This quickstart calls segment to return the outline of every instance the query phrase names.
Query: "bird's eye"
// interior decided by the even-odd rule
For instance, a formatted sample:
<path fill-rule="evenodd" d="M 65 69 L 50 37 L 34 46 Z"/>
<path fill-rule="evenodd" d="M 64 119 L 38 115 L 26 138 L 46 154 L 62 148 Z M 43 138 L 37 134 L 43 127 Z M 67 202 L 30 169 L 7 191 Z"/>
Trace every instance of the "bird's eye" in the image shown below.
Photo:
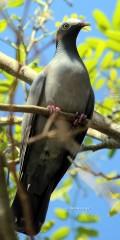
<path fill-rule="evenodd" d="M 62 29 L 65 30 L 69 29 L 70 27 L 71 26 L 67 23 L 65 23 L 62 25 Z"/>

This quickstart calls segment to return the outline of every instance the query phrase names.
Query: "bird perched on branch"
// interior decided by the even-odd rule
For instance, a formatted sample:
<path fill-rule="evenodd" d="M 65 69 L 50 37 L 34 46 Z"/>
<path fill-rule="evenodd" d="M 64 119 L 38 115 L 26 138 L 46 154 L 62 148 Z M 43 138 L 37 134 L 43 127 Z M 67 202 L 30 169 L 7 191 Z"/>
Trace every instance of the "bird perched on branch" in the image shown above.
<path fill-rule="evenodd" d="M 28 204 L 24 205 L 22 198 L 20 195 L 20 189 L 18 188 L 12 207 L 16 229 L 19 232 L 34 235 L 38 233 L 43 223 L 44 223 L 51 195 L 59 182 L 71 164 L 68 159 L 68 155 L 72 154 L 58 139 L 52 138 L 45 138 L 39 141 L 36 141 L 31 144 L 28 144 L 28 140 L 32 137 L 42 133 L 47 121 L 47 117 L 37 114 L 25 114 L 23 122 L 22 144 L 20 154 L 20 174 L 19 181 L 23 188 L 25 194 L 28 200 Z M 80 30 L 89 24 L 77 19 L 73 19 L 61 24 L 57 32 L 56 39 L 56 52 L 54 57 L 52 60 L 40 74 L 37 79 L 33 81 L 28 98 L 27 104 L 29 104 L 48 107 L 50 112 L 55 112 L 60 110 L 65 112 L 78 113 L 74 122 L 68 124 L 71 129 L 73 125 L 80 124 L 86 118 L 91 119 L 94 107 L 94 95 L 87 70 L 78 53 L 76 45 L 76 39 Z M 81 144 L 86 134 L 86 130 L 73 137 L 80 144 Z M 26 208 L 29 204 L 29 208 L 32 224 L 32 230 L 28 223 Z M 55 129 L 55 124 L 53 124 L 51 129 Z"/>

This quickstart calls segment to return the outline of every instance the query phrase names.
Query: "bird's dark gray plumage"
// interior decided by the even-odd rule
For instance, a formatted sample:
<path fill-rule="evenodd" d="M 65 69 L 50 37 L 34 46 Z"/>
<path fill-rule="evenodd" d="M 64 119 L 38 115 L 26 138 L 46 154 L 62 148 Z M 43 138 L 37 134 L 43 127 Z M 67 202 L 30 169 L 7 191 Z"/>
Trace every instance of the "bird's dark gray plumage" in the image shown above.
<path fill-rule="evenodd" d="M 84 114 L 89 118 L 91 118 L 94 107 L 94 94 L 90 82 L 88 73 L 84 64 L 79 56 L 76 46 L 76 39 L 79 32 L 86 24 L 77 19 L 72 21 L 68 21 L 60 26 L 57 32 L 56 48 L 56 52 L 54 57 L 44 70 L 33 83 L 31 87 L 27 102 L 27 104 L 42 106 L 54 105 L 59 107 L 62 111 L 75 113 Z M 25 114 L 23 122 L 23 128 L 22 143 L 20 157 L 21 164 L 20 171 L 20 182 L 21 182 L 28 195 L 31 208 L 31 213 L 34 232 L 33 234 L 37 234 L 45 220 L 47 210 L 51 194 L 60 180 L 67 170 L 70 165 L 70 163 L 66 157 L 70 154 L 60 142 L 54 139 L 45 139 L 34 143 L 30 145 L 27 145 L 29 138 L 42 132 L 47 120 L 47 118 L 41 115 L 35 114 Z M 26 231 L 23 211 L 19 197 L 17 192 L 14 200 L 12 206 L 17 231 L 28 234 L 27 229 Z M 87 131 L 85 131 L 75 136 L 76 141 L 81 144 Z"/>

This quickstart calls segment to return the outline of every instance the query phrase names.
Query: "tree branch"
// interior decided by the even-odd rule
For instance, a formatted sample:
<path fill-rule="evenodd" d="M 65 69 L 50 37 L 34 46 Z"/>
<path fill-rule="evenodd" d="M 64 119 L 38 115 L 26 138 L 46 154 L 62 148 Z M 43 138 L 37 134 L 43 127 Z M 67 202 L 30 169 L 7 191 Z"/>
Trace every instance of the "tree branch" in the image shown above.
<path fill-rule="evenodd" d="M 14 116 L 12 118 L 10 117 L 0 117 L 0 126 L 4 126 L 17 124 L 21 124 L 23 118 L 22 117 Z"/>
<path fill-rule="evenodd" d="M 117 140 L 119 145 L 120 141 L 120 126 L 114 123 L 111 123 L 111 121 L 109 119 L 102 116 L 99 113 L 95 112 L 94 112 L 92 120 L 86 120 L 86 127 L 87 129 L 89 123 L 89 127 L 90 127 L 99 131 L 104 134 L 105 134 L 109 137 L 114 139 L 116 142 Z M 43 107 L 36 106 L 30 105 L 18 105 L 12 104 L 14 105 L 6 104 L 0 104 L 0 110 L 4 111 L 17 112 L 34 113 L 42 114 L 43 115 L 47 117 L 49 116 L 49 111 L 47 108 Z M 74 114 L 70 113 L 66 113 L 61 111 L 59 114 L 62 116 L 66 117 L 68 121 L 69 119 L 71 122 L 74 118 Z"/>
<path fill-rule="evenodd" d="M 85 165 L 80 165 L 75 162 L 74 159 L 73 159 L 69 156 L 68 155 L 68 159 L 70 162 L 71 163 L 77 168 L 89 173 L 90 173 L 94 176 L 97 177 L 101 177 L 109 181 L 120 179 L 120 175 L 118 174 L 117 176 L 117 174 L 114 176 L 108 176 L 101 172 L 96 172 L 92 170 L 94 169 L 92 169 L 86 164 L 87 165 L 83 164 Z"/>
<path fill-rule="evenodd" d="M 111 141 L 103 142 L 98 144 L 90 145 L 86 145 L 82 144 L 81 149 L 81 151 L 85 151 L 83 152 L 88 151 L 94 151 L 92 152 L 97 151 L 103 149 L 119 149 L 120 147 L 120 143 L 119 145 L 116 141 L 110 140 Z"/>
<path fill-rule="evenodd" d="M 3 165 L 3 159 L 1 155 L 0 156 L 0 239 L 9 240 L 17 240 L 16 233 L 15 235 L 13 223 L 10 210 L 9 207 L 9 202 L 7 190 L 7 186 L 5 180 L 4 170 Z"/>
<path fill-rule="evenodd" d="M 10 57 L 9 57 L 3 53 L 1 51 L 0 53 L 0 68 L 10 74 L 28 83 L 29 84 L 31 84 L 33 80 L 37 77 L 38 74 L 33 70 L 29 67 L 25 65 L 20 64 L 19 62 Z M 18 70 L 19 68 L 19 72 Z"/>

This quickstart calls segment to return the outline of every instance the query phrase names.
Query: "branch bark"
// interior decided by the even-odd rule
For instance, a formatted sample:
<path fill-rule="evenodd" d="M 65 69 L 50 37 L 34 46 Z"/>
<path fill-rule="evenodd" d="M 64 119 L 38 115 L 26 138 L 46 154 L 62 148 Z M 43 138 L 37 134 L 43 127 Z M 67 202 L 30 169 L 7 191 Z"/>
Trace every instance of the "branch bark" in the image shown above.
<path fill-rule="evenodd" d="M 105 134 L 109 137 L 114 139 L 114 140 L 118 142 L 119 145 L 120 141 L 120 126 L 116 124 L 111 122 L 108 118 L 103 117 L 103 116 L 96 112 L 94 112 L 92 120 L 86 121 L 86 125 L 87 124 L 89 123 L 89 127 L 101 132 L 101 133 Z M 0 110 L 10 112 L 19 112 L 32 113 L 36 113 L 41 114 L 47 117 L 49 116 L 49 110 L 46 108 L 37 106 L 29 105 L 18 105 L 12 104 L 14 105 L 8 104 L 0 104 Z M 61 111 L 59 114 L 62 116 L 66 117 L 69 121 L 70 120 L 74 119 L 74 114 L 70 113 L 66 113 Z"/>
<path fill-rule="evenodd" d="M 17 240 L 16 234 L 15 233 L 12 219 L 11 214 L 9 207 L 9 202 L 7 190 L 7 187 L 5 179 L 4 171 L 3 160 L 2 156 L 0 156 L 0 239 L 9 240 Z"/>
<path fill-rule="evenodd" d="M 33 80 L 37 77 L 37 73 L 32 69 L 29 67 L 25 65 L 23 65 L 18 62 L 17 61 L 1 52 L 0 53 L 0 68 L 10 74 L 20 79 L 29 84 L 31 84 Z M 19 72 L 18 70 L 19 68 Z"/>
<path fill-rule="evenodd" d="M 0 117 L 0 126 L 6 126 L 10 125 L 21 124 L 22 122 L 22 117 L 14 116 L 12 118 L 10 117 Z"/>

